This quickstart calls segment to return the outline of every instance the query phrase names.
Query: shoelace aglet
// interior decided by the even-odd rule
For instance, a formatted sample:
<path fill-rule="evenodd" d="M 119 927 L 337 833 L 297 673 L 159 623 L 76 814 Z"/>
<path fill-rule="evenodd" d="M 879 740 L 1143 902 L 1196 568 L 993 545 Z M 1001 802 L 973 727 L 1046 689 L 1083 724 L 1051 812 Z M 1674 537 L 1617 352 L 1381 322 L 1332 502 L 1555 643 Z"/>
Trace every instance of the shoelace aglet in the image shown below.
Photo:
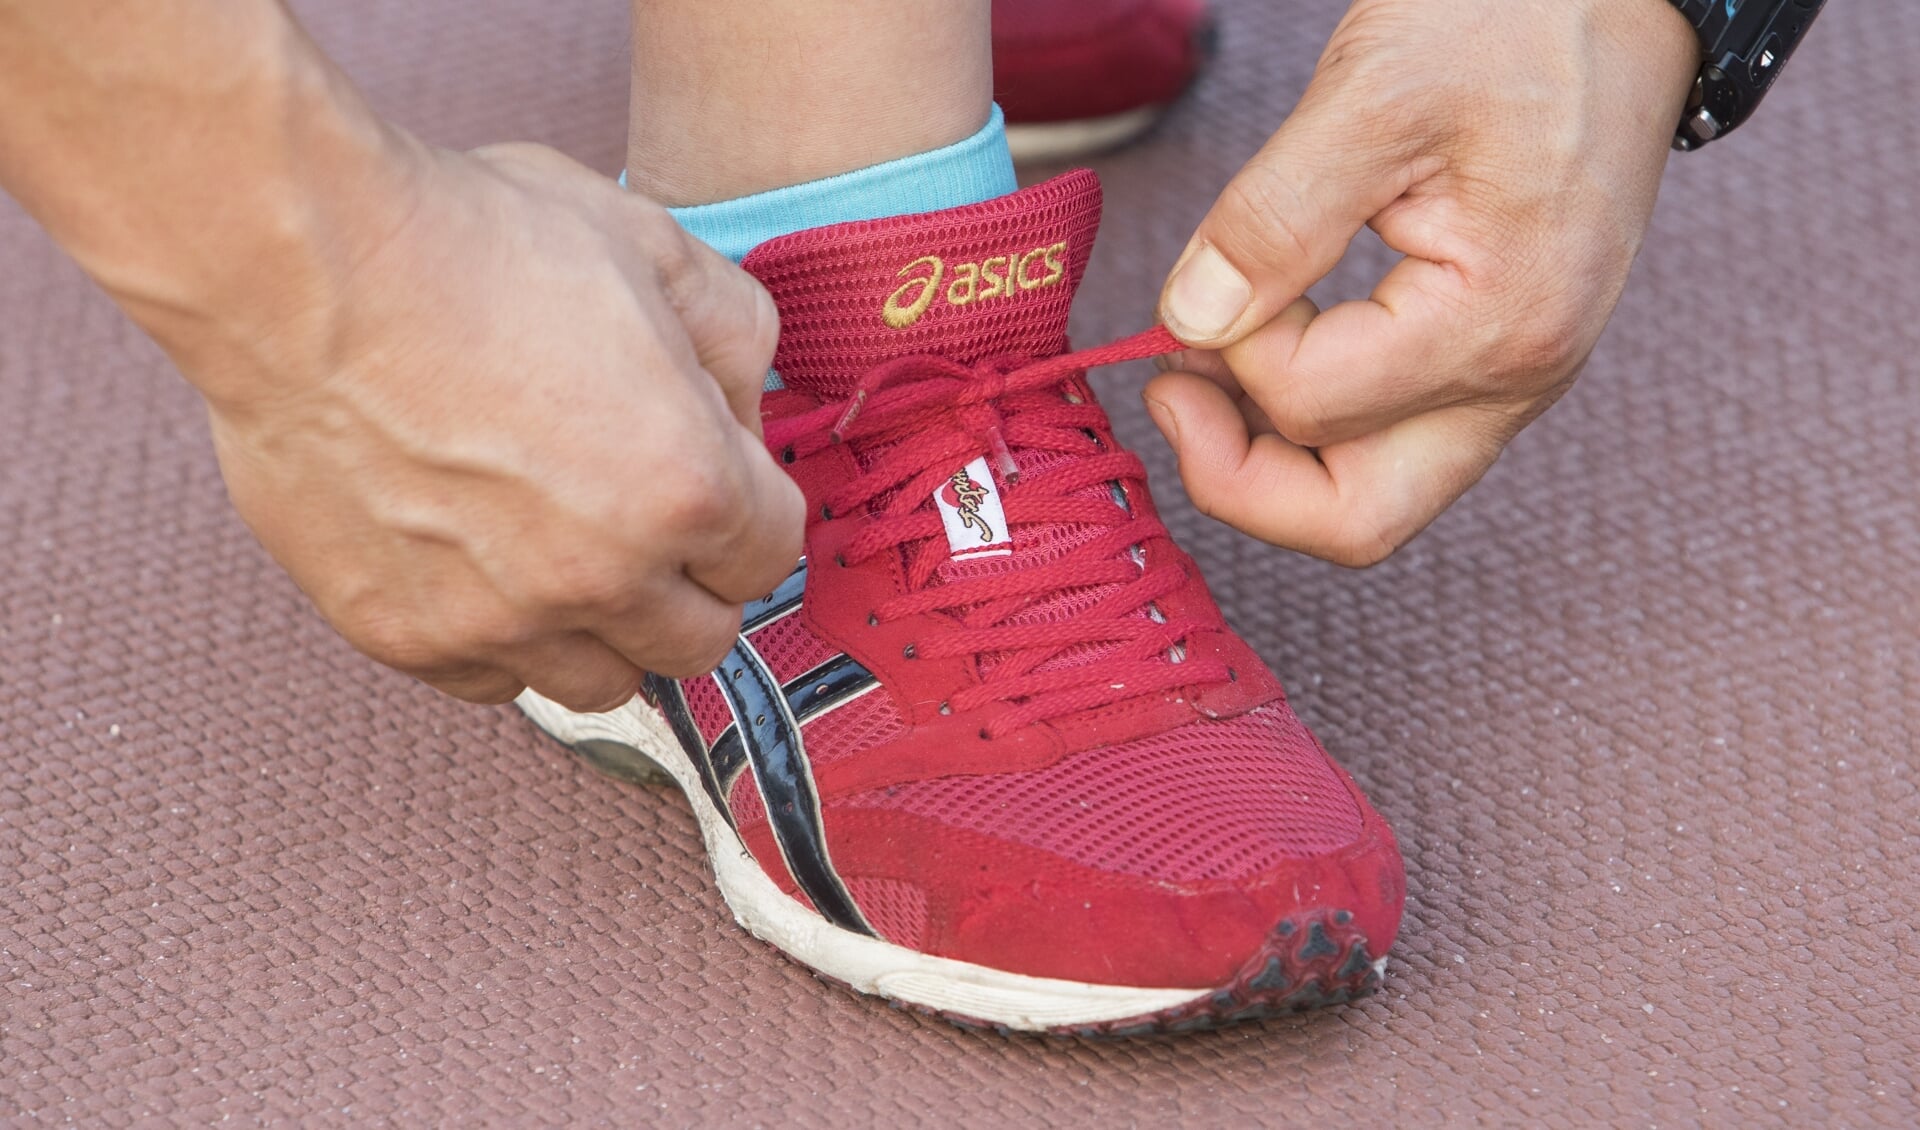
<path fill-rule="evenodd" d="M 985 437 L 988 443 L 994 471 L 1001 482 L 1009 486 L 1019 482 L 1021 474 L 1020 469 L 1004 438 L 1000 428 L 997 423 L 988 427 Z"/>
<path fill-rule="evenodd" d="M 833 444 L 838 445 L 844 442 L 846 432 L 849 430 L 867 400 L 867 389 L 857 389 L 845 410 L 830 433 L 830 439 Z"/>

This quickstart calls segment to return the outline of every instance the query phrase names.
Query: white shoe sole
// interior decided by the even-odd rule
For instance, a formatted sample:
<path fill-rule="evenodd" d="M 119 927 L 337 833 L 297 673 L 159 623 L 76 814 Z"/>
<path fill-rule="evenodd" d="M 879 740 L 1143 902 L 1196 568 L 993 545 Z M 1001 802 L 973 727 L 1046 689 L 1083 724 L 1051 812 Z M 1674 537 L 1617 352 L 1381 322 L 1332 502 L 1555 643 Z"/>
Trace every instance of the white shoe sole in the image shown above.
<path fill-rule="evenodd" d="M 964 1021 L 1029 1032 L 1100 1025 L 1166 1012 L 1207 997 L 1210 990 L 1133 988 L 1033 977 L 926 954 L 837 927 L 784 893 L 767 876 L 713 804 L 663 717 L 639 697 L 613 712 L 580 715 L 528 690 L 516 703 L 540 728 L 614 775 L 635 779 L 649 777 L 648 761 L 684 792 L 700 825 L 720 891 L 739 922 L 748 931 L 820 973 L 857 990 Z M 607 745 L 627 748 L 646 760 L 628 760 Z"/>
<path fill-rule="evenodd" d="M 1115 148 L 1134 140 L 1151 128 L 1168 107 L 1162 105 L 1151 105 L 1106 116 L 1082 120 L 1044 123 L 1009 123 L 1006 127 L 1006 136 L 1013 160 L 1018 163 L 1066 161 Z"/>

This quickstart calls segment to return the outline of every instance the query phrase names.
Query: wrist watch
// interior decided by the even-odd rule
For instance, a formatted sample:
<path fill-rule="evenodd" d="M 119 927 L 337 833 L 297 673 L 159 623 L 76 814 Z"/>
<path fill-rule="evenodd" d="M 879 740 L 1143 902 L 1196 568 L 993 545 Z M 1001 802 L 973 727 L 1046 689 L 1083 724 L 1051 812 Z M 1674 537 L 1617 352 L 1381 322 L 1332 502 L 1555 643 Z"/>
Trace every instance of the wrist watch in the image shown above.
<path fill-rule="evenodd" d="M 1826 0 L 1671 0 L 1693 26 L 1701 44 L 1702 64 L 1672 146 L 1682 152 L 1695 149 L 1741 125 L 1754 112 Z"/>

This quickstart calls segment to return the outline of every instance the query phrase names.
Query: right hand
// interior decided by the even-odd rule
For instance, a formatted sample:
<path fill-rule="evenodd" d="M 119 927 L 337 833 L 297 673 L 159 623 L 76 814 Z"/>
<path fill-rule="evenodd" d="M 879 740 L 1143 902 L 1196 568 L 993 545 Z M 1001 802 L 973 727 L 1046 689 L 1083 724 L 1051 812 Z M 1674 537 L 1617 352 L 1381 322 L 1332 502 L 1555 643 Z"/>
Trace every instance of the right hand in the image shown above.
<path fill-rule="evenodd" d="M 214 344 L 168 347 L 209 401 L 216 449 L 233 503 L 254 532 L 336 629 L 364 653 L 467 701 L 506 702 L 528 686 L 576 710 L 611 710 L 637 691 L 643 670 L 684 677 L 711 671 L 737 636 L 743 603 L 771 591 L 801 553 L 803 498 L 760 443 L 758 403 L 778 332 L 773 302 L 752 278 L 682 231 L 663 209 L 547 148 L 518 144 L 462 154 L 413 148 L 405 219 L 365 248 L 324 249 L 315 267 L 262 285 L 264 315 L 209 335 Z"/>

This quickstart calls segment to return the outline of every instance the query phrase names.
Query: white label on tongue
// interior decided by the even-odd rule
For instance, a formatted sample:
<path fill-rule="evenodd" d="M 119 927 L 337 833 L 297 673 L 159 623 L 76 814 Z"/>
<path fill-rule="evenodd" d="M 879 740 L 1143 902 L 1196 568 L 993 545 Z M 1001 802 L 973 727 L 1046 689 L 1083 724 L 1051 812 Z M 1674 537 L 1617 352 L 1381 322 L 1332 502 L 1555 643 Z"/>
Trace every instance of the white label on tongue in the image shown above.
<path fill-rule="evenodd" d="M 989 470 L 985 456 L 974 460 L 955 474 L 935 492 L 934 498 L 943 520 L 953 559 L 957 560 L 983 557 L 1012 555 L 1012 544 L 999 494 L 999 489 Z"/>

